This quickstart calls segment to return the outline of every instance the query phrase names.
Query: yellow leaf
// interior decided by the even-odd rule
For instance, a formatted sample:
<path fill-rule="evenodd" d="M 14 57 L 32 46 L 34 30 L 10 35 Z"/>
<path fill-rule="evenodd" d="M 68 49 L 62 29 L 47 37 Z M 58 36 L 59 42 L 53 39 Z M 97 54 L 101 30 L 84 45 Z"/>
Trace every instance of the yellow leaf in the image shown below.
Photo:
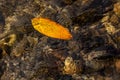
<path fill-rule="evenodd" d="M 34 28 L 34 29 L 47 36 L 54 38 L 68 40 L 72 38 L 72 36 L 67 28 L 65 28 L 61 25 L 51 20 L 46 18 L 40 18 L 42 17 L 38 18 L 33 18 L 32 20 L 32 24 Z"/>

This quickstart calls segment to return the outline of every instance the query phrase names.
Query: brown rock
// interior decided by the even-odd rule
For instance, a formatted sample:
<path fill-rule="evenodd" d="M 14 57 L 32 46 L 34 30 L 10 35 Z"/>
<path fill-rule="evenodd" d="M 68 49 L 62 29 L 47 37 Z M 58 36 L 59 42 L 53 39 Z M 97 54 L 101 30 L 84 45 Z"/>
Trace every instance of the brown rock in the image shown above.
<path fill-rule="evenodd" d="M 120 72 L 120 59 L 117 59 L 115 63 L 116 71 L 119 72 Z"/>
<path fill-rule="evenodd" d="M 115 4 L 114 5 L 114 10 L 115 14 L 119 16 L 120 18 L 120 2 L 119 2 Z"/>

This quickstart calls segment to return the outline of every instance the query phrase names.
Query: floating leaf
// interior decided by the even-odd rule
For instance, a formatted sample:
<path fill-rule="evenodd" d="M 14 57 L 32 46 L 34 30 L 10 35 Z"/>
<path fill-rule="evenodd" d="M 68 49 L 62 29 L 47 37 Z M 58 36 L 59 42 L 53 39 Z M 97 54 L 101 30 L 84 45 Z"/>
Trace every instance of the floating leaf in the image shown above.
<path fill-rule="evenodd" d="M 46 18 L 40 18 L 42 17 L 38 18 L 33 18 L 32 20 L 32 24 L 35 30 L 36 30 L 45 35 L 50 37 L 55 38 L 61 39 L 68 40 L 72 38 L 72 36 L 67 28 L 65 28 L 61 25 L 51 20 Z"/>

